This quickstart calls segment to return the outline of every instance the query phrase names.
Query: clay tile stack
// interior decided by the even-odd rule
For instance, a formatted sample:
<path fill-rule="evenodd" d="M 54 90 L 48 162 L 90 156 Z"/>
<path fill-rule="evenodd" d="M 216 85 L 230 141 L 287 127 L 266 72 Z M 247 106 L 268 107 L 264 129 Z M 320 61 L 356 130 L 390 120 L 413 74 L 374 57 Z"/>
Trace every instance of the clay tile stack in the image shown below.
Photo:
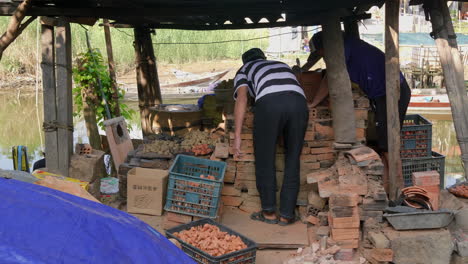
<path fill-rule="evenodd" d="M 411 207 L 421 209 L 433 209 L 428 192 L 424 189 L 420 187 L 416 186 L 413 186 L 402 189 L 402 193 L 404 197 L 404 204 Z"/>

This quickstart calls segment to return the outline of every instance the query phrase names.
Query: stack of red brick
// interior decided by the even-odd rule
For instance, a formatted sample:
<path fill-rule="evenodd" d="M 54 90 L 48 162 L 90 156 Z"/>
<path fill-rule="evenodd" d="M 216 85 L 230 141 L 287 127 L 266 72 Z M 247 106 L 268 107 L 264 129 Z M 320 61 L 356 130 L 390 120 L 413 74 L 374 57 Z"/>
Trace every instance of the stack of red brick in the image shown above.
<path fill-rule="evenodd" d="M 341 248 L 358 248 L 360 235 L 360 219 L 358 207 L 359 200 L 360 198 L 358 194 L 354 193 L 346 193 L 344 194 L 332 194 L 329 199 L 329 214 L 328 214 L 331 237 Z"/>
<path fill-rule="evenodd" d="M 226 206 L 231 206 L 238 207 L 242 210 L 248 212 L 256 211 L 261 209 L 259 195 L 256 189 L 255 172 L 254 144 L 253 137 L 254 115 L 251 111 L 246 113 L 241 136 L 242 140 L 241 151 L 245 154 L 239 159 L 234 159 L 233 156 L 232 146 L 234 137 L 234 127 L 229 131 L 230 145 L 230 157 L 226 160 L 227 164 L 227 168 L 225 176 L 225 184 L 222 198 Z M 331 167 L 335 163 L 336 155 L 333 147 L 334 137 L 332 124 L 331 111 L 326 101 L 315 108 L 309 107 L 309 118 L 308 127 L 305 136 L 305 141 L 300 159 L 301 166 L 300 177 L 300 182 L 301 186 L 298 200 L 298 204 L 304 207 L 302 211 L 306 211 L 309 199 L 309 194 L 313 187 L 307 183 L 307 174 L 322 169 Z M 354 89 L 353 94 L 355 107 L 356 125 L 356 131 L 358 139 L 364 143 L 369 107 L 369 101 L 358 89 Z M 284 167 L 284 148 L 280 138 L 276 155 L 276 174 L 278 189 L 279 190 L 282 182 Z M 227 117 L 226 123 L 234 117 Z"/>

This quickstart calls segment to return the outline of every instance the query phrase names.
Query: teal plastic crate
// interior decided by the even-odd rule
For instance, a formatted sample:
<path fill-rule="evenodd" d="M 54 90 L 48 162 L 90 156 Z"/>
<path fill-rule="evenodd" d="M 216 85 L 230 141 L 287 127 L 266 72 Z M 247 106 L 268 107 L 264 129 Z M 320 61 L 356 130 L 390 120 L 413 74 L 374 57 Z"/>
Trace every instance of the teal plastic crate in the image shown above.
<path fill-rule="evenodd" d="M 401 149 L 400 153 L 402 158 L 431 157 L 432 149 L 432 123 L 426 119 L 422 116 L 417 114 L 411 115 L 406 115 L 401 132 Z"/>
<path fill-rule="evenodd" d="M 215 161 L 184 155 L 178 155 L 170 168 L 167 195 L 165 207 L 166 211 L 207 218 L 216 218 L 219 205 L 226 167 L 226 162 Z M 210 175 L 215 177 L 215 181 L 199 177 L 202 175 L 206 176 Z"/>
<path fill-rule="evenodd" d="M 414 172 L 427 171 L 431 171 L 436 170 L 440 175 L 440 185 L 442 189 L 444 185 L 445 159 L 445 156 L 436 152 L 432 152 L 432 156 L 428 157 L 413 158 L 407 159 L 402 159 L 402 168 L 404 184 L 405 187 L 411 186 L 413 185 L 412 178 L 412 173 Z"/>

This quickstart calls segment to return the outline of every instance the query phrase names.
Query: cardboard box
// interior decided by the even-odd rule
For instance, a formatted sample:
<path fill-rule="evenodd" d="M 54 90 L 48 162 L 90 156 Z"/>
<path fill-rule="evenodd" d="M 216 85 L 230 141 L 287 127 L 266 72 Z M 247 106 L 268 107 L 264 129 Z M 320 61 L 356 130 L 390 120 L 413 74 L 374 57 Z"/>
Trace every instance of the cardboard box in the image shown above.
<path fill-rule="evenodd" d="M 127 211 L 130 213 L 137 213 L 162 216 L 165 201 L 168 177 L 168 171 L 166 170 L 141 168 L 141 167 L 132 168 L 128 173 L 127 196 Z"/>

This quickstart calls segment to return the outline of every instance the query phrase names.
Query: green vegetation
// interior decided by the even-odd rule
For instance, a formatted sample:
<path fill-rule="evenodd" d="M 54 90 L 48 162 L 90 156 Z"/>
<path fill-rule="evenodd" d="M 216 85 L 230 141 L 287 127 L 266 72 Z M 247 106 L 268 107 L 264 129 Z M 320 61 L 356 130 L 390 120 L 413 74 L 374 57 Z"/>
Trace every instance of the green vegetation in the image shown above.
<path fill-rule="evenodd" d="M 86 105 L 93 108 L 96 115 L 97 124 L 104 130 L 105 128 L 103 122 L 106 118 L 106 104 L 101 95 L 103 93 L 107 101 L 110 112 L 114 117 L 117 112 L 117 102 L 111 99 L 113 95 L 112 86 L 112 81 L 108 72 L 107 67 L 104 63 L 102 56 L 98 50 L 88 51 L 89 52 L 79 54 L 77 60 L 76 67 L 73 68 L 73 75 L 75 83 L 75 87 L 73 88 L 74 102 L 76 109 L 74 115 L 80 117 L 82 116 L 82 112 L 84 107 L 83 100 L 86 99 L 87 103 Z M 126 119 L 130 119 L 135 112 L 134 110 L 129 109 L 127 105 L 123 103 L 124 93 L 123 89 L 118 89 L 118 95 L 120 103 L 120 114 Z M 101 83 L 101 87 L 99 84 L 98 79 Z M 131 131 L 131 126 L 128 127 Z"/>
<path fill-rule="evenodd" d="M 178 45 L 174 44 L 154 45 L 156 57 L 160 63 L 181 63 L 225 59 L 238 59 L 243 52 L 252 47 L 267 48 L 268 38 L 259 40 L 200 45 L 190 44 Z M 0 63 L 0 77 L 4 77 L 9 73 L 34 73 L 36 65 L 38 24 L 37 20 L 31 24 L 5 52 Z M 221 41 L 237 39 L 248 39 L 267 36 L 269 31 L 264 29 L 248 30 L 193 31 L 180 30 L 158 29 L 153 37 L 153 43 L 188 43 Z M 115 29 L 111 28 L 112 40 L 115 61 L 118 72 L 125 72 L 134 68 L 133 29 Z M 75 56 L 87 50 L 84 30 L 79 24 L 72 24 L 72 38 L 73 52 Z M 105 41 L 103 29 L 97 22 L 95 26 L 89 27 L 89 33 L 92 46 L 105 54 Z M 5 32 L 9 17 L 0 17 L 0 31 Z M 103 60 L 107 60 L 106 55 Z"/>

